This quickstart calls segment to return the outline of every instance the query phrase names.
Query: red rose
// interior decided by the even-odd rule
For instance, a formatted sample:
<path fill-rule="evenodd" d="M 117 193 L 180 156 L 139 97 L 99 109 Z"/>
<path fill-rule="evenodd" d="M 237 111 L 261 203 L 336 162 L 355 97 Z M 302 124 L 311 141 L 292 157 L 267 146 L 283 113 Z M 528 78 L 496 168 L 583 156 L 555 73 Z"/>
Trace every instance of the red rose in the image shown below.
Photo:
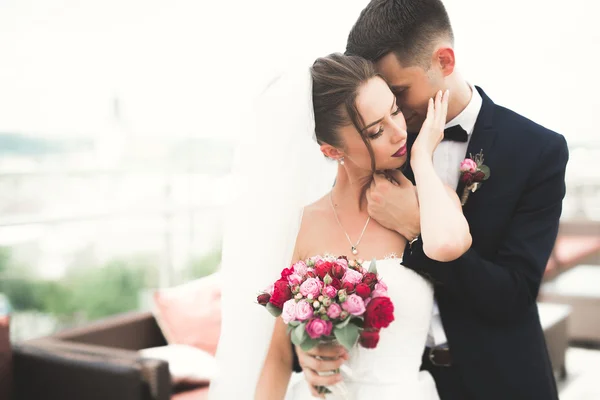
<path fill-rule="evenodd" d="M 330 285 L 332 286 L 337 290 L 343 289 L 342 288 L 342 284 L 339 278 L 333 277 Z"/>
<path fill-rule="evenodd" d="M 355 290 L 357 295 L 364 299 L 368 298 L 371 293 L 371 289 L 368 285 L 364 283 L 361 283 L 356 286 Z"/>
<path fill-rule="evenodd" d="M 346 270 L 343 266 L 336 263 L 332 267 L 332 275 L 337 278 L 340 279 L 343 277 L 346 271 Z"/>
<path fill-rule="evenodd" d="M 474 182 L 481 182 L 483 181 L 485 177 L 485 173 L 481 171 L 479 171 L 474 174 L 473 179 Z"/>
<path fill-rule="evenodd" d="M 332 275 L 331 271 L 334 264 L 330 262 L 323 262 L 316 265 L 315 270 L 317 276 L 322 279 L 328 274 Z"/>
<path fill-rule="evenodd" d="M 293 272 L 293 268 L 284 268 L 281 273 L 281 278 L 287 280 L 288 276 L 292 275 L 294 271 Z"/>
<path fill-rule="evenodd" d="M 362 282 L 363 283 L 367 285 L 371 288 L 373 288 L 376 283 L 378 283 L 377 275 L 373 273 L 367 272 L 364 276 Z"/>
<path fill-rule="evenodd" d="M 271 297 L 271 295 L 267 293 L 261 293 L 257 298 L 258 305 L 259 304 L 265 306 L 269 301 Z"/>
<path fill-rule="evenodd" d="M 380 337 L 379 335 L 379 331 L 374 330 L 376 331 L 362 331 L 360 335 L 359 340 L 360 345 L 366 348 L 372 349 L 376 347 L 378 343 Z"/>
<path fill-rule="evenodd" d="M 388 326 L 394 319 L 394 307 L 389 297 L 385 297 L 377 297 L 372 299 L 367 306 L 364 316 L 364 326 L 367 328 L 371 328 L 380 329 Z"/>
<path fill-rule="evenodd" d="M 282 308 L 284 303 L 288 300 L 292 298 L 292 293 L 287 282 L 283 280 L 278 280 L 280 281 L 275 282 L 274 287 L 273 294 L 270 299 L 269 302 L 278 308 Z"/>
<path fill-rule="evenodd" d="M 351 294 L 355 289 L 355 287 L 352 283 L 348 282 L 344 282 L 342 288 L 345 289 L 347 294 Z"/>
<path fill-rule="evenodd" d="M 469 172 L 464 172 L 461 177 L 461 182 L 466 184 L 470 184 L 473 180 L 474 175 Z"/>

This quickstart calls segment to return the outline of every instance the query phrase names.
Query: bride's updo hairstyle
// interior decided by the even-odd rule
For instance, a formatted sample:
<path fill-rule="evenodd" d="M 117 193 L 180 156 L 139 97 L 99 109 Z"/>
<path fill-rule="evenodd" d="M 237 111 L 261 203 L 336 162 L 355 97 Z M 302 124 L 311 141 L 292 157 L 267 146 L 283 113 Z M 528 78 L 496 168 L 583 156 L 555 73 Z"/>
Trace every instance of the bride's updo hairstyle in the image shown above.
<path fill-rule="evenodd" d="M 316 59 L 311 69 L 313 84 L 312 92 L 314 112 L 316 137 L 319 144 L 328 144 L 337 148 L 343 148 L 343 144 L 339 134 L 339 128 L 352 124 L 359 133 L 369 152 L 371 159 L 371 167 L 373 174 L 376 172 L 375 157 L 371 146 L 363 131 L 365 124 L 356 106 L 356 101 L 359 89 L 371 79 L 378 76 L 372 63 L 366 59 L 356 56 L 347 56 L 340 53 L 335 53 L 328 56 Z M 371 183 L 370 179 L 364 186 L 363 194 Z"/>

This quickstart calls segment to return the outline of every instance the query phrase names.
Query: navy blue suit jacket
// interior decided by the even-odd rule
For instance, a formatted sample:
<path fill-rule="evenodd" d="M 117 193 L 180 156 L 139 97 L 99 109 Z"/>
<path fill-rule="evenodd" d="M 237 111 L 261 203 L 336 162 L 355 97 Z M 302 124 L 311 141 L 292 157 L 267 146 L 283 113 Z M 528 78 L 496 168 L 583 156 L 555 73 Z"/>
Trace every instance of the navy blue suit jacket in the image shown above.
<path fill-rule="evenodd" d="M 436 297 L 449 344 L 454 366 L 458 371 L 471 398 L 485 400 L 510 400 L 559 399 L 536 304 L 536 300 L 546 265 L 557 235 L 565 188 L 565 171 L 568 158 L 568 149 L 565 138 L 495 103 L 478 87 L 483 102 L 466 155 L 483 152 L 484 162 L 491 170 L 490 177 L 477 191 L 471 194 L 463 208 L 464 214 L 468 221 L 473 241 L 471 248 L 457 260 L 447 263 L 436 262 L 425 255 L 419 240 L 405 250 L 403 265 L 430 278 L 434 284 Z M 459 183 L 457 191 L 459 198 L 465 185 Z M 409 169 L 405 174 L 414 179 Z M 411 136 L 409 146 L 415 140 Z"/>

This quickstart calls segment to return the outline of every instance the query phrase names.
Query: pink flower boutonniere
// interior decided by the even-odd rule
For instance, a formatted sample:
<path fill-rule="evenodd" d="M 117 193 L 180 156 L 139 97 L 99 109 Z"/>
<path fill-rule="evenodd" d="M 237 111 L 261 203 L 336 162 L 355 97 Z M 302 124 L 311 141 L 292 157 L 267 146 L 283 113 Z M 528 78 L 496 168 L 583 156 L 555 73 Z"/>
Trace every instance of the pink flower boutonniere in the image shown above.
<path fill-rule="evenodd" d="M 460 177 L 461 182 L 465 184 L 463 192 L 461 196 L 461 205 L 464 206 L 471 192 L 474 192 L 480 188 L 483 181 L 487 180 L 490 176 L 490 168 L 483 164 L 484 159 L 482 151 L 473 157 L 472 155 L 461 162 L 460 169 L 461 174 Z"/>

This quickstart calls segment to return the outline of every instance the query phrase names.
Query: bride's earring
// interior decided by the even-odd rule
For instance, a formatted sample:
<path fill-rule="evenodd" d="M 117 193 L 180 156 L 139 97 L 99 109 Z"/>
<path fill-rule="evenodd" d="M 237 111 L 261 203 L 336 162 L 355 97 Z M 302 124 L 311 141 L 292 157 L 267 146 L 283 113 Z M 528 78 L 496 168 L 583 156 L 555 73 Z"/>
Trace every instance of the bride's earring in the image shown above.
<path fill-rule="evenodd" d="M 343 166 L 344 164 L 344 157 L 341 157 L 339 160 L 339 164 Z"/>

